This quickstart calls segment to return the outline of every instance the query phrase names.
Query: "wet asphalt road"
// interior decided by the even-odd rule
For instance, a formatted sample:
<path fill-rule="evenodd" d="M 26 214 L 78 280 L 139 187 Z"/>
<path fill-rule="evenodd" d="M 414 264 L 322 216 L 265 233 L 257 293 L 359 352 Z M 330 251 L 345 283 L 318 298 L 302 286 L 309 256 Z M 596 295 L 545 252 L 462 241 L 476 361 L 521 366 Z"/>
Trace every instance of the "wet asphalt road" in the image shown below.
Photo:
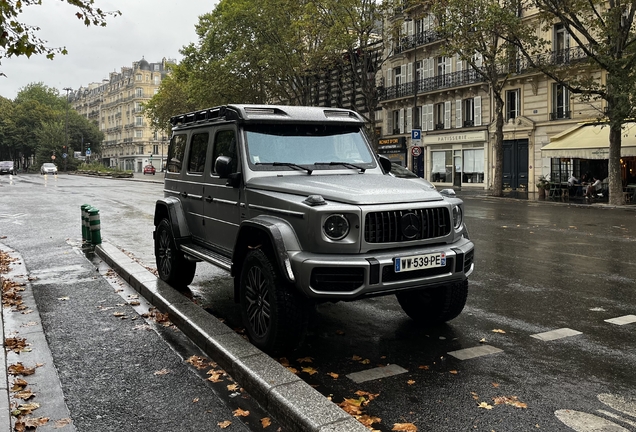
<path fill-rule="evenodd" d="M 604 321 L 636 314 L 636 210 L 610 209 L 602 205 L 582 206 L 466 196 L 466 219 L 477 250 L 468 303 L 463 315 L 445 326 L 427 329 L 419 328 L 406 317 L 393 297 L 375 298 L 358 302 L 319 305 L 312 321 L 311 331 L 301 349 L 287 359 L 294 368 L 312 367 L 298 374 L 336 402 L 355 397 L 358 389 L 378 395 L 363 411 L 382 420 L 373 427 L 386 432 L 396 423 L 415 423 L 421 431 L 524 431 L 537 430 L 560 431 L 636 431 L 636 391 L 636 322 L 614 323 Z M 100 208 L 103 238 L 133 254 L 143 263 L 154 267 L 152 247 L 152 211 L 162 186 L 158 184 L 59 175 L 56 180 L 27 175 L 10 185 L 5 177 L 0 177 L 0 230 L 50 211 L 38 203 L 46 193 L 59 195 L 54 221 L 65 237 L 79 241 L 79 204 L 88 203 Z M 231 281 L 224 272 L 200 263 L 190 292 L 196 302 L 235 328 L 240 328 L 239 313 L 232 300 Z M 389 364 L 398 365 L 408 371 L 395 376 L 356 383 L 345 375 Z M 498 352 L 462 361 L 447 353 L 482 346 Z M 552 340 L 542 333 L 567 328 L 573 335 Z M 28 241 L 30 245 L 47 232 L 39 225 Z M 8 238 L 2 241 L 17 248 L 28 240 Z M 9 186 L 22 192 L 10 194 L 12 211 L 7 211 Z"/>

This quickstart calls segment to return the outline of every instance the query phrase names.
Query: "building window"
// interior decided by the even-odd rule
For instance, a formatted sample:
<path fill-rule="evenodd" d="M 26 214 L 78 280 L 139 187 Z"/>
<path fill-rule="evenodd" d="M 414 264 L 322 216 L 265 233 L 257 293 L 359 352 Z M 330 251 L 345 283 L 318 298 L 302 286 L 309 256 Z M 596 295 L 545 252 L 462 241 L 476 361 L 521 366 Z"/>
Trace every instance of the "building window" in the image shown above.
<path fill-rule="evenodd" d="M 152 153 L 154 154 L 158 154 L 159 152 L 158 147 L 160 146 L 156 145 L 153 145 L 153 149 Z"/>
<path fill-rule="evenodd" d="M 400 111 L 395 109 L 392 113 L 393 126 L 393 130 L 392 133 L 395 134 L 400 134 Z"/>
<path fill-rule="evenodd" d="M 154 63 L 153 68 L 155 71 L 159 71 L 160 70 L 160 66 L 159 64 L 155 64 Z"/>
<path fill-rule="evenodd" d="M 474 101 L 472 97 L 468 99 L 464 99 L 462 103 L 463 107 L 463 127 L 470 127 L 475 125 L 474 118 L 475 111 L 474 110 Z"/>
<path fill-rule="evenodd" d="M 140 102 L 135 102 L 134 108 L 134 112 L 141 112 L 142 110 L 142 106 Z"/>
<path fill-rule="evenodd" d="M 161 79 L 159 75 L 155 75 L 154 78 L 154 85 L 159 85 L 161 81 Z"/>
<path fill-rule="evenodd" d="M 401 77 L 401 67 L 397 67 L 393 69 L 394 79 L 394 85 L 398 86 L 399 85 L 400 85 L 402 80 Z"/>
<path fill-rule="evenodd" d="M 559 23 L 554 26 L 554 49 L 556 58 L 555 59 L 558 64 L 563 63 L 567 61 L 569 56 L 569 51 L 570 39 L 569 34 L 563 24 Z"/>
<path fill-rule="evenodd" d="M 434 113 L 434 129 L 437 130 L 444 129 L 445 111 L 444 103 L 438 103 L 433 105 Z"/>
<path fill-rule="evenodd" d="M 138 148 L 138 154 L 144 154 L 144 147 L 143 145 L 139 145 Z"/>
<path fill-rule="evenodd" d="M 135 76 L 136 81 L 142 81 L 142 75 L 140 74 L 136 74 L 136 78 Z"/>
<path fill-rule="evenodd" d="M 514 119 L 520 115 L 520 99 L 519 94 L 520 92 L 518 88 L 514 90 L 510 90 L 506 91 L 506 97 L 505 101 L 506 105 L 506 121 Z"/>
<path fill-rule="evenodd" d="M 136 88 L 135 91 L 135 96 L 138 97 L 143 97 L 144 94 L 143 89 L 144 88 Z"/>
<path fill-rule="evenodd" d="M 422 115 L 422 108 L 423 107 L 420 106 L 413 108 L 413 113 L 412 117 L 413 129 L 421 129 L 422 127 L 421 121 Z"/>
<path fill-rule="evenodd" d="M 558 83 L 552 83 L 552 111 L 550 114 L 550 120 L 567 119 L 571 119 L 570 102 L 570 92 L 566 86 Z"/>
<path fill-rule="evenodd" d="M 141 116 L 136 116 L 135 119 L 135 126 L 143 126 L 143 117 Z"/>
<path fill-rule="evenodd" d="M 463 151 L 463 164 L 462 183 L 484 183 L 484 149 L 471 149 Z"/>
<path fill-rule="evenodd" d="M 135 138 L 143 138 L 143 130 L 135 130 Z"/>
<path fill-rule="evenodd" d="M 451 149 L 444 151 L 431 151 L 431 158 L 432 162 L 431 181 L 434 182 L 448 183 L 452 182 L 452 164 L 453 162 Z"/>

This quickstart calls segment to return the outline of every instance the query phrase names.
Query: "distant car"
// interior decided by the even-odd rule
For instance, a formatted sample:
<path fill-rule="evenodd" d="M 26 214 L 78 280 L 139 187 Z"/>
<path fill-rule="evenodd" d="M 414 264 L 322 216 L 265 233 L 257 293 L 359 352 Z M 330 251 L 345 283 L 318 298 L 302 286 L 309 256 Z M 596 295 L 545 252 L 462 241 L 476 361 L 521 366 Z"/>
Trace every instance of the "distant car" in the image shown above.
<path fill-rule="evenodd" d="M 143 170 L 143 174 L 150 174 L 155 175 L 156 170 L 154 166 L 152 165 L 146 165 Z"/>
<path fill-rule="evenodd" d="M 13 161 L 0 161 L 0 174 L 5 174 L 5 173 L 9 174 L 16 175 L 16 172 Z"/>
<path fill-rule="evenodd" d="M 40 172 L 42 175 L 47 174 L 57 174 L 58 170 L 56 165 L 52 163 L 44 163 L 41 167 Z"/>
<path fill-rule="evenodd" d="M 424 189 L 432 190 L 436 190 L 435 186 L 426 180 L 420 177 L 408 169 L 398 164 L 391 162 L 391 169 L 389 173 L 390 176 L 421 182 Z"/>

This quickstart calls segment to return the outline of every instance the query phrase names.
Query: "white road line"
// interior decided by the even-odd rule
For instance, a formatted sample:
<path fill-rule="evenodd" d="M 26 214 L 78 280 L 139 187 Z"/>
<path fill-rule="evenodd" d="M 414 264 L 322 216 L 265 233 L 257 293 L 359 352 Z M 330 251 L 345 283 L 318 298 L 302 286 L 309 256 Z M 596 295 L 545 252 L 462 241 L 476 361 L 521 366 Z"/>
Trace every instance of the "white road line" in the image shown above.
<path fill-rule="evenodd" d="M 500 349 L 489 345 L 483 345 L 475 347 L 467 348 L 446 353 L 460 360 L 465 360 L 487 355 L 503 352 L 504 351 Z"/>
<path fill-rule="evenodd" d="M 346 375 L 349 378 L 355 382 L 358 383 L 389 377 L 408 372 L 409 371 L 395 364 L 391 364 L 384 367 L 379 367 L 363 371 L 353 373 Z"/>
<path fill-rule="evenodd" d="M 550 341 L 577 335 L 582 334 L 582 332 L 567 328 L 562 328 L 555 330 L 536 334 L 530 336 L 543 341 Z"/>
<path fill-rule="evenodd" d="M 604 321 L 612 324 L 620 325 L 624 325 L 634 323 L 636 322 L 636 315 L 627 315 L 610 319 L 604 320 Z"/>
<path fill-rule="evenodd" d="M 636 418 L 636 400 L 628 400 L 621 396 L 610 394 L 599 394 L 597 397 L 599 400 L 601 402 L 615 410 L 632 417 Z"/>
<path fill-rule="evenodd" d="M 554 415 L 567 426 L 578 432 L 597 432 L 601 431 L 606 432 L 629 432 L 629 430 L 606 419 L 588 413 L 572 410 L 557 410 Z"/>
<path fill-rule="evenodd" d="M 605 410 L 597 410 L 597 412 L 614 419 L 617 420 L 621 421 L 632 426 L 636 426 L 636 422 L 626 419 L 618 415 Z"/>

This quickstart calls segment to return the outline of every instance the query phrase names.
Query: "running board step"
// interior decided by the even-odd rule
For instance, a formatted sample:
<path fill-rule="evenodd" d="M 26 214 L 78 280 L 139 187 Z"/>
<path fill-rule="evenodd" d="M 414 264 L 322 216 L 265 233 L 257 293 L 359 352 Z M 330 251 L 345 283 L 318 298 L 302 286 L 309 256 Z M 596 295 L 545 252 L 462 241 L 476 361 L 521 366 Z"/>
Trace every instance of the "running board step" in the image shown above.
<path fill-rule="evenodd" d="M 208 262 L 217 266 L 227 271 L 231 270 L 232 263 L 231 259 L 211 250 L 192 244 L 186 245 L 181 245 L 181 250 L 185 253 L 201 260 Z"/>

